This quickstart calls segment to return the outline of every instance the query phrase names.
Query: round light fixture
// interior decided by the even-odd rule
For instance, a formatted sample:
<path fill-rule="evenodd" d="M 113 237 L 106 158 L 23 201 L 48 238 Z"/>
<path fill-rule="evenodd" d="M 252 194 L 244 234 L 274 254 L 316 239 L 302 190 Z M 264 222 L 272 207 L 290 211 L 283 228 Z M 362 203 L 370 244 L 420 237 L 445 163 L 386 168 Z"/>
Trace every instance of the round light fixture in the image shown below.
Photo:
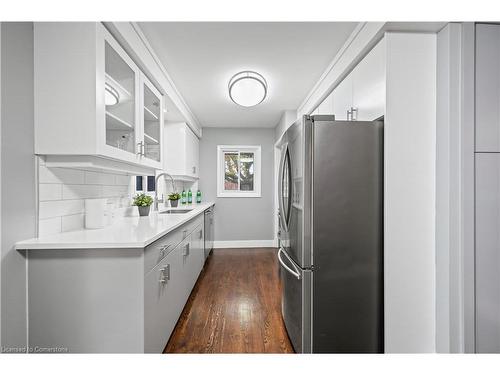
<path fill-rule="evenodd" d="M 119 100 L 119 94 L 117 90 L 113 88 L 110 84 L 106 83 L 105 84 L 105 105 L 108 106 L 114 105 L 118 104 Z"/>
<path fill-rule="evenodd" d="M 244 107 L 252 107 L 262 102 L 266 97 L 268 88 L 267 83 L 263 76 L 253 71 L 243 71 L 236 74 L 230 79 L 228 87 L 230 97 L 233 102 Z"/>

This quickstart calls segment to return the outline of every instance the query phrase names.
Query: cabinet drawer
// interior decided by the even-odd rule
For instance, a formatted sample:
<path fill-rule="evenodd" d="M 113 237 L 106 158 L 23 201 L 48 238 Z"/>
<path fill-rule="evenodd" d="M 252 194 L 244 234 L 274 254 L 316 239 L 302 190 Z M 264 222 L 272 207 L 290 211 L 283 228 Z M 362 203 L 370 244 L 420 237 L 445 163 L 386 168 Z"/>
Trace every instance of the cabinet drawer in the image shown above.
<path fill-rule="evenodd" d="M 203 224 L 203 221 L 204 215 L 202 214 L 194 218 L 187 223 L 183 225 L 180 229 L 182 233 L 182 239 L 186 238 L 186 237 L 194 231 L 198 226 Z"/>
<path fill-rule="evenodd" d="M 144 273 L 146 274 L 149 272 L 183 240 L 187 238 L 198 226 L 203 224 L 203 215 L 199 215 L 183 225 L 162 237 L 146 247 L 144 258 Z"/>
<path fill-rule="evenodd" d="M 175 230 L 162 237 L 146 247 L 144 257 L 144 273 L 146 274 L 149 272 L 179 244 L 183 240 L 183 236 L 182 232 L 178 230 Z"/>

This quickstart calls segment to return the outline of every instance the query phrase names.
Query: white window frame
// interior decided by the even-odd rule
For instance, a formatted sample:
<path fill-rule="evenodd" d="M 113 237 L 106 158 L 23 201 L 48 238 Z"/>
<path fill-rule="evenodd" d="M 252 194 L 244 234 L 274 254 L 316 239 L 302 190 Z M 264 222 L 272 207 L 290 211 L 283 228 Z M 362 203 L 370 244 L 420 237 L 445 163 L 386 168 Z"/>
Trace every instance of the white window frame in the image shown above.
<path fill-rule="evenodd" d="M 249 145 L 217 145 L 217 197 L 223 198 L 227 197 L 254 198 L 261 198 L 261 146 Z M 233 190 L 229 191 L 224 189 L 224 182 L 225 172 L 224 158 L 223 156 L 225 152 L 254 152 L 254 191 L 235 191 Z"/>

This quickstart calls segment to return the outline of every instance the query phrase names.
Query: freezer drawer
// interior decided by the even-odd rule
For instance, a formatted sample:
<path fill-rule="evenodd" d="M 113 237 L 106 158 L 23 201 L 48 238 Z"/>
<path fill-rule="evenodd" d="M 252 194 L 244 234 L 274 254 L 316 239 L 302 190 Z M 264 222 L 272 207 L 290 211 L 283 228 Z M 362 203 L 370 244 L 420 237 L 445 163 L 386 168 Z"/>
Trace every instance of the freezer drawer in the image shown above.
<path fill-rule="evenodd" d="M 298 353 L 311 353 L 311 323 L 310 319 L 311 293 L 311 281 L 312 275 L 311 271 L 300 269 L 291 259 L 282 248 L 278 252 L 278 258 L 280 265 L 280 275 L 282 290 L 282 315 L 289 337 L 294 349 Z"/>

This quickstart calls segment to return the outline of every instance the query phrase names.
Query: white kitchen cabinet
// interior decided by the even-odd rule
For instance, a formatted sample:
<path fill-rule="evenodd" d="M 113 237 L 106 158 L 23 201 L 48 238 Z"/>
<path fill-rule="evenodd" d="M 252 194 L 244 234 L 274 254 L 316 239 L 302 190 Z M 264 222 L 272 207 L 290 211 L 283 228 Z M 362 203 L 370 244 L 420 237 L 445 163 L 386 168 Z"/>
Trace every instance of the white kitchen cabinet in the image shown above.
<path fill-rule="evenodd" d="M 185 122 L 178 123 L 166 123 L 164 130 L 165 157 L 164 170 L 174 176 L 194 180 L 198 178 L 199 168 L 199 139 Z"/>
<path fill-rule="evenodd" d="M 145 289 L 145 352 L 156 353 L 161 353 L 164 349 L 203 267 L 203 263 L 200 264 L 200 249 L 202 245 L 199 241 L 203 236 L 203 215 L 201 215 L 152 244 L 146 250 L 145 259 L 158 259 L 156 253 L 166 252 L 167 254 L 145 277 L 144 285 Z M 149 260 L 145 265 L 150 264 Z"/>
<path fill-rule="evenodd" d="M 181 243 L 182 263 L 183 270 L 182 273 L 182 288 L 183 297 L 186 301 L 188 298 L 204 265 L 204 249 L 202 241 L 203 241 L 203 224 L 201 222 L 189 236 Z"/>
<path fill-rule="evenodd" d="M 333 99 L 333 92 L 332 92 L 323 100 L 317 108 L 317 114 L 322 115 L 330 115 L 334 114 Z"/>
<path fill-rule="evenodd" d="M 205 262 L 204 247 L 205 249 L 204 242 L 204 223 L 202 223 L 192 232 L 191 240 L 193 244 L 194 252 L 194 257 L 196 264 L 197 273 L 201 272 Z"/>
<path fill-rule="evenodd" d="M 500 25 L 486 24 L 478 24 L 476 27 L 476 60 L 475 75 L 476 79 L 475 94 L 475 98 L 476 108 L 475 112 L 476 124 L 476 151 L 481 152 L 500 152 L 500 111 L 499 107 L 500 99 Z"/>
<path fill-rule="evenodd" d="M 66 347 L 70 353 L 123 353 L 134 352 L 161 353 L 166 345 L 193 288 L 203 266 L 203 235 L 204 213 L 200 212 L 197 216 L 142 248 L 88 248 L 84 247 L 68 249 L 41 248 L 28 250 L 30 261 L 28 268 L 29 343 L 39 347 Z"/>
<path fill-rule="evenodd" d="M 333 112 L 337 120 L 347 120 L 372 121 L 384 116 L 385 112 L 385 41 L 381 40 L 340 83 L 333 91 Z M 352 115 L 348 114 L 348 111 L 352 111 Z"/>
<path fill-rule="evenodd" d="M 147 353 L 162 353 L 175 326 L 181 310 L 184 305 L 184 297 L 182 281 L 182 255 L 179 247 L 172 251 L 151 271 L 146 276 L 144 282 L 144 351 Z"/>
<path fill-rule="evenodd" d="M 373 48 L 355 68 L 351 73 L 352 77 L 352 105 L 357 111 L 357 115 L 356 120 L 361 121 L 372 121 L 384 116 L 385 112 L 385 46 L 384 39 Z"/>
<path fill-rule="evenodd" d="M 140 148 L 140 152 L 145 162 L 150 162 L 152 166 L 161 166 L 162 159 L 163 129 L 163 99 L 160 93 L 145 76 L 141 72 L 141 89 L 140 93 L 141 103 L 140 107 L 142 112 L 142 121 L 140 141 L 138 145 Z"/>
<path fill-rule="evenodd" d="M 34 34 L 35 154 L 46 155 L 47 166 L 70 167 L 83 167 L 113 169 L 135 173 L 142 170 L 146 173 L 162 167 L 162 153 L 160 149 L 163 97 L 140 70 L 131 58 L 101 23 L 34 23 Z M 108 98 L 118 102 L 109 103 Z M 126 165 L 134 166 L 128 169 Z"/>
<path fill-rule="evenodd" d="M 352 76 L 348 74 L 333 91 L 333 112 L 336 120 L 347 120 L 347 111 L 349 111 L 353 105 L 352 99 L 353 95 Z"/>
<path fill-rule="evenodd" d="M 183 239 L 157 266 L 146 275 L 144 284 L 145 292 L 145 353 L 161 353 L 165 347 L 203 267 L 204 262 L 203 249 L 203 224 L 199 219 L 194 222 L 198 226 Z M 177 231 L 187 233 L 192 230 L 192 226 L 186 226 Z"/>

